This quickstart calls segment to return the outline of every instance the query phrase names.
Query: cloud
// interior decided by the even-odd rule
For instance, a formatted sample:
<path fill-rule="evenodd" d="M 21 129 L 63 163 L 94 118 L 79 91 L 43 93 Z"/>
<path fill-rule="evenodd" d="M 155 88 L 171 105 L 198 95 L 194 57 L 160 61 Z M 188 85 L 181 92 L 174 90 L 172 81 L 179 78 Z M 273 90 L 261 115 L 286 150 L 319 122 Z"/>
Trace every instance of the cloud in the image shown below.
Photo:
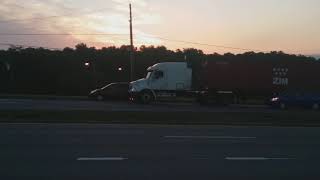
<path fill-rule="evenodd" d="M 95 45 L 100 47 L 104 45 L 120 45 L 129 43 L 129 35 L 128 12 L 128 0 L 104 0 L 86 1 L 80 0 L 76 1 L 70 0 L 30 0 L 27 2 L 23 0 L 4 0 L 0 5 L 0 33 L 57 33 L 80 34 L 88 33 L 91 34 L 101 33 L 112 34 L 121 34 L 123 35 L 97 36 L 85 36 L 81 35 L 59 36 L 44 36 L 28 37 L 16 36 L 6 37 L 0 36 L 1 41 L 19 43 L 19 42 L 28 43 L 31 45 L 41 45 L 45 44 L 46 46 L 53 45 L 61 47 L 72 46 L 76 43 L 83 42 L 93 46 Z M 147 25 L 156 24 L 161 22 L 161 17 L 151 12 L 145 0 L 131 0 L 134 4 L 134 22 L 139 25 Z M 153 37 L 142 29 L 136 28 L 133 33 L 140 35 L 134 40 L 140 44 L 149 44 L 161 41 Z M 37 41 L 33 40 L 37 37 Z M 145 35 L 147 37 L 141 37 Z"/>

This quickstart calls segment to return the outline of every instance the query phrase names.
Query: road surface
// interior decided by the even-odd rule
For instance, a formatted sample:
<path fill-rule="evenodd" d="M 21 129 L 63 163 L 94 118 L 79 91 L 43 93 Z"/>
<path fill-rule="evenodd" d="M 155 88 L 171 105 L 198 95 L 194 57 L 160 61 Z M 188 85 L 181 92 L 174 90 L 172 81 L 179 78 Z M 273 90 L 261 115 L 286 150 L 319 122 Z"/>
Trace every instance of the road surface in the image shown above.
<path fill-rule="evenodd" d="M 320 155 L 320 128 L 285 128 L 263 127 L 183 126 L 111 125 L 63 124 L 0 124 L 0 179 L 38 179 L 81 180 L 110 179 L 114 180 L 121 179 L 150 179 L 154 180 L 161 179 L 171 180 L 184 179 L 211 179 L 295 179 L 320 179 L 319 167 Z"/>
<path fill-rule="evenodd" d="M 218 108 L 208 107 L 203 107 L 197 104 L 179 103 L 160 103 L 149 105 L 134 104 L 127 102 L 101 102 L 86 100 L 55 100 L 33 99 L 8 99 L 2 98 L 0 101 L 0 110 L 64 110 L 68 111 L 73 110 L 81 110 L 104 111 L 128 111 L 137 112 L 141 111 L 162 112 L 218 112 L 222 111 L 235 112 L 247 112 L 245 111 L 254 112 L 268 112 L 273 110 L 264 106 L 256 106 L 249 108 L 244 108 L 240 106 L 232 107 L 222 107 Z"/>

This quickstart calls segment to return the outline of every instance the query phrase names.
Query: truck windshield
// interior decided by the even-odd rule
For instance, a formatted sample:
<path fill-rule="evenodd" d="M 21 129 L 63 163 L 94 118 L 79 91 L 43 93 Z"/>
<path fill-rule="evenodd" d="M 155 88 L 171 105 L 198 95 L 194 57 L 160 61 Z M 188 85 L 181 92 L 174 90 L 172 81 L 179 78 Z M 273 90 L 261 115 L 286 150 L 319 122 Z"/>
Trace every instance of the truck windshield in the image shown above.
<path fill-rule="evenodd" d="M 153 71 L 148 71 L 146 78 L 147 79 L 149 79 L 151 76 Z"/>

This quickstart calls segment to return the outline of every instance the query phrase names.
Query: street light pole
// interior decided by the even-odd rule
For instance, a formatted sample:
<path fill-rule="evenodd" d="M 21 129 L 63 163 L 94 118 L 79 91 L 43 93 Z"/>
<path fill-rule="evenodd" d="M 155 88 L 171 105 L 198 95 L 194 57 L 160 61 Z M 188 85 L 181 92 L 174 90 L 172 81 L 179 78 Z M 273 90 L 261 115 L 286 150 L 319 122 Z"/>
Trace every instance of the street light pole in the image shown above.
<path fill-rule="evenodd" d="M 129 4 L 130 16 L 130 21 L 129 19 L 130 25 L 130 68 L 131 66 L 130 71 L 131 69 L 130 74 L 130 80 L 133 81 L 135 80 L 134 64 L 134 52 L 133 37 L 132 19 L 132 12 L 131 3 Z"/>

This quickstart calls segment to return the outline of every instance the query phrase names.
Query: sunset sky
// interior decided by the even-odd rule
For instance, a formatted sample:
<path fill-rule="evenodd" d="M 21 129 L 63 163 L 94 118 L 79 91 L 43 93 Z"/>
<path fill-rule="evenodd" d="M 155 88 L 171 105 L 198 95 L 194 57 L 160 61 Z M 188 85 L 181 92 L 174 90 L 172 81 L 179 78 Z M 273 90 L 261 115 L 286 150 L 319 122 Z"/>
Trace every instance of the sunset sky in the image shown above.
<path fill-rule="evenodd" d="M 314 0 L 192 0 L 131 0 L 133 5 L 134 21 L 134 39 L 136 47 L 143 44 L 150 45 L 164 45 L 171 49 L 192 47 L 202 49 L 208 53 L 216 52 L 221 53 L 229 52 L 240 53 L 246 50 L 218 47 L 223 46 L 262 51 L 281 50 L 288 53 L 311 55 L 320 53 L 320 0 Z M 89 45 L 98 47 L 114 45 L 129 44 L 128 11 L 129 0 L 29 0 L 2 0 L 0 6 L 0 38 L 1 48 L 6 48 L 6 44 L 19 44 L 57 48 L 62 48 L 68 46 L 73 47 L 78 43 L 83 42 Z"/>

